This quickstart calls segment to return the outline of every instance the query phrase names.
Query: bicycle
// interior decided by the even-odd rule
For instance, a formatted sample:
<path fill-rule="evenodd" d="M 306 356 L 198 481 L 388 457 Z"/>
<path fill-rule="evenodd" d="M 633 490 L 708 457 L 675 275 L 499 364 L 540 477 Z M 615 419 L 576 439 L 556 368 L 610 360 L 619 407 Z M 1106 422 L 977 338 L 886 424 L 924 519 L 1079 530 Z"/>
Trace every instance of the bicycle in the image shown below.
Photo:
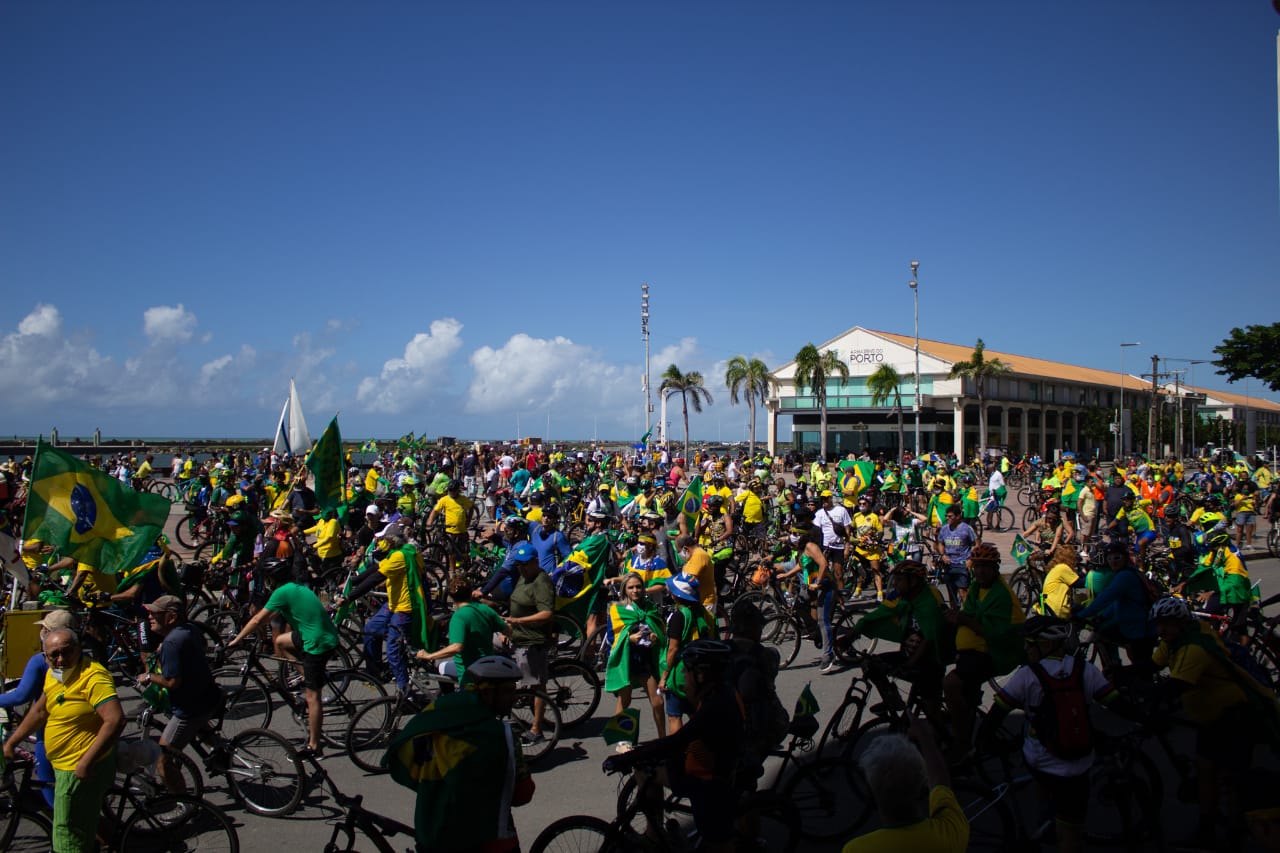
<path fill-rule="evenodd" d="M 573 815 L 556 820 L 540 833 L 530 847 L 530 853 L 558 853 L 562 851 L 603 850 L 613 853 L 693 850 L 698 846 L 696 832 L 686 836 L 675 819 L 665 820 L 662 826 L 649 826 L 642 808 L 650 802 L 660 802 L 663 815 L 690 815 L 688 804 L 673 794 L 664 797 L 653 787 L 659 785 L 654 772 L 661 763 L 661 759 L 637 767 L 627 781 L 635 780 L 636 796 L 618 798 L 617 814 L 612 822 L 590 815 Z M 790 853 L 798 849 L 800 838 L 800 820 L 795 806 L 779 795 L 767 793 L 745 795 L 735 806 L 734 815 L 739 848 Z"/>
<path fill-rule="evenodd" d="M 307 760 L 316 772 L 307 781 L 325 786 L 341 814 L 332 821 L 333 831 L 329 840 L 322 849 L 323 853 L 353 853 L 372 849 L 382 853 L 396 853 L 396 847 L 387 841 L 388 837 L 405 836 L 412 841 L 416 835 L 414 828 L 386 816 L 370 811 L 363 807 L 363 795 L 348 795 L 339 790 L 327 772 L 313 756 L 308 756 Z"/>
<path fill-rule="evenodd" d="M 420 662 L 416 666 L 415 681 L 420 684 L 424 679 L 438 687 L 433 693 L 419 692 L 414 697 L 401 695 L 375 699 L 363 705 L 351 718 L 346 730 L 343 745 L 353 763 L 368 774 L 379 774 L 387 772 L 380 762 L 391 740 L 403 728 L 402 721 L 425 710 L 439 692 L 439 685 L 457 686 L 456 679 L 426 671 Z M 534 700 L 541 699 L 545 708 L 542 728 L 543 739 L 532 743 L 521 742 L 525 758 L 531 765 L 547 755 L 557 746 L 564 725 L 557 702 L 545 690 L 531 687 L 518 689 L 511 714 L 515 734 L 520 737 L 532 729 Z"/>
<path fill-rule="evenodd" d="M 306 731 L 308 711 L 295 661 L 287 658 L 263 655 L 250 643 L 244 662 L 239 666 L 216 668 L 212 674 L 228 698 L 221 728 L 233 735 L 247 729 L 269 729 L 275 710 L 275 696 L 288 708 L 296 725 Z M 362 670 L 342 667 L 326 671 L 321 693 L 322 710 L 321 739 L 325 745 L 340 749 L 345 745 L 345 733 L 351 718 L 366 702 L 387 696 L 384 686 Z M 278 661 L 282 668 L 273 678 L 262 664 L 262 660 Z"/>
<path fill-rule="evenodd" d="M 295 811 L 303 796 L 304 780 L 301 762 L 293 745 L 279 733 L 265 729 L 246 729 L 228 739 L 220 733 L 220 720 L 211 720 L 190 743 L 191 748 L 202 760 L 204 770 L 211 775 L 222 775 L 234 797 L 250 811 L 264 816 L 282 817 Z M 180 773 L 198 798 L 203 792 L 203 778 L 183 751 L 168 750 L 171 759 L 180 764 Z M 155 710 L 148 706 L 139 713 L 138 724 L 144 733 L 159 725 L 155 720 Z"/>
<path fill-rule="evenodd" d="M 107 836 L 102 849 L 122 853 L 168 853 L 175 850 L 219 851 L 223 853 L 239 853 L 239 839 L 234 825 L 219 808 L 197 797 L 159 792 L 155 783 L 145 771 L 137 771 L 114 782 L 108 793 L 101 826 L 106 828 Z M 36 808 L 31 802 L 31 793 L 40 785 L 32 780 L 34 761 L 24 758 L 13 763 L 22 769 L 23 779 L 16 784 L 8 768 L 3 788 L 15 792 L 13 796 L 0 799 L 0 816 L 9 811 L 7 827 L 0 837 L 0 848 L 9 851 L 46 851 L 52 849 L 52 821 L 47 817 L 42 798 Z"/>

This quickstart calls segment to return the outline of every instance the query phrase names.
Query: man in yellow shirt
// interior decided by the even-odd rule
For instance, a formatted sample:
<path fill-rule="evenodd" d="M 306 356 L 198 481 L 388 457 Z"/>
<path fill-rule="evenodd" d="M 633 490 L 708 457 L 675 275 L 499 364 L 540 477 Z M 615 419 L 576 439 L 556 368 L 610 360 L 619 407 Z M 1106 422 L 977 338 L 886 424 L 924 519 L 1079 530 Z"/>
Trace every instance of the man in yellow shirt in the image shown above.
<path fill-rule="evenodd" d="M 446 492 L 437 502 L 427 519 L 427 527 L 431 528 L 438 516 L 443 516 L 446 540 L 452 569 L 459 570 L 465 566 L 469 558 L 469 546 L 468 525 L 475 511 L 475 507 L 471 500 L 461 494 L 461 481 L 455 478 L 449 482 Z"/>
<path fill-rule="evenodd" d="M 740 490 L 735 497 L 736 502 L 742 509 L 743 532 L 750 538 L 757 540 L 763 539 L 765 534 L 764 525 L 765 518 L 763 501 L 760 496 L 763 487 L 761 481 L 757 478 L 752 478 L 744 489 Z"/>
<path fill-rule="evenodd" d="M 714 567 L 710 557 L 693 536 L 688 534 L 682 534 L 675 540 L 675 547 L 683 561 L 680 571 L 695 578 L 698 582 L 700 602 L 707 611 L 714 614 L 717 602 L 717 586 Z"/>
<path fill-rule="evenodd" d="M 303 533 L 316 535 L 315 544 L 317 555 L 321 560 L 319 571 L 321 576 L 331 571 L 336 571 L 342 568 L 344 554 L 342 539 L 342 527 L 335 510 L 326 510 L 319 520 L 311 527 L 306 529 Z"/>
<path fill-rule="evenodd" d="M 12 761 L 15 747 L 43 725 L 46 753 L 55 773 L 54 810 L 52 844 L 57 853 L 88 853 L 96 848 L 96 832 L 104 798 L 116 771 L 116 743 L 126 721 L 111 675 L 101 664 L 83 657 L 77 635 L 69 629 L 55 629 L 44 636 L 43 649 L 49 664 L 42 694 L 3 746 L 4 758 Z"/>
<path fill-rule="evenodd" d="M 338 596 L 334 603 L 339 606 L 346 600 L 359 597 L 384 584 L 388 601 L 363 625 L 363 642 L 365 666 L 376 673 L 382 666 L 384 637 L 386 642 L 386 660 L 401 695 L 407 695 L 409 690 L 408 652 L 407 645 L 413 609 L 409 585 L 409 573 L 419 571 L 416 548 L 408 544 L 398 526 L 392 526 L 378 542 L 377 551 L 380 558 L 375 567 L 365 571 L 355 579 L 349 596 Z"/>

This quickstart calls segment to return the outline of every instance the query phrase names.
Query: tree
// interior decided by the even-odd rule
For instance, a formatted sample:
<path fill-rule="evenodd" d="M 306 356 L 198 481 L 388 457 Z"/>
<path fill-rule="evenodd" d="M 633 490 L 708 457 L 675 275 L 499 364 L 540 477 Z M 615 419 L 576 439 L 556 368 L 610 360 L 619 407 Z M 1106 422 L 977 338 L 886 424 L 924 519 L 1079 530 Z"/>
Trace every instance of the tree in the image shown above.
<path fill-rule="evenodd" d="M 696 412 L 701 413 L 703 403 L 709 404 L 713 402 L 711 393 L 704 387 L 704 381 L 701 373 L 696 371 L 683 373 L 673 362 L 662 375 L 660 393 L 668 397 L 678 394 L 682 397 L 682 410 L 684 433 L 684 458 L 689 459 L 689 422 L 688 413 L 691 404 Z"/>
<path fill-rule="evenodd" d="M 988 379 L 998 377 L 1011 371 L 1010 367 L 996 358 L 986 359 L 985 354 L 985 345 L 983 340 L 979 337 L 969 360 L 954 363 L 949 373 L 949 378 L 961 377 L 974 383 L 979 411 L 979 458 L 985 463 L 986 459 L 985 454 L 987 434 L 985 399 L 985 386 Z M 956 448 L 956 454 L 964 461 L 964 447 Z"/>
<path fill-rule="evenodd" d="M 1219 375 L 1223 375 L 1233 382 L 1246 378 L 1255 378 L 1267 385 L 1271 391 L 1280 391 L 1280 322 L 1268 326 L 1251 325 L 1243 329 L 1234 327 L 1229 335 L 1214 351 L 1221 358 L 1212 362 Z"/>
<path fill-rule="evenodd" d="M 900 391 L 901 377 L 897 370 L 889 364 L 883 364 L 867 378 L 867 386 L 871 393 L 871 406 L 879 406 L 892 400 L 897 414 L 898 446 L 897 458 L 900 463 L 904 454 L 904 434 L 902 401 Z"/>
<path fill-rule="evenodd" d="M 835 350 L 827 350 L 820 353 L 813 344 L 809 342 L 795 356 L 795 382 L 797 389 L 808 387 L 817 399 L 820 415 L 820 455 L 825 461 L 827 453 L 827 428 L 826 385 L 830 375 L 839 374 L 843 380 L 848 380 L 849 368 L 839 357 Z"/>
<path fill-rule="evenodd" d="M 731 404 L 738 405 L 740 392 L 750 409 L 750 425 L 749 458 L 754 459 L 756 432 L 756 400 L 763 401 L 777 384 L 764 362 L 759 359 L 739 355 L 732 358 L 727 365 L 725 383 L 729 390 Z"/>
<path fill-rule="evenodd" d="M 1111 427 L 1114 421 L 1114 417 L 1110 409 L 1104 409 L 1097 406 L 1090 406 L 1080 412 L 1078 416 L 1081 436 L 1087 441 L 1093 443 L 1100 447 L 1107 444 L 1112 434 Z"/>

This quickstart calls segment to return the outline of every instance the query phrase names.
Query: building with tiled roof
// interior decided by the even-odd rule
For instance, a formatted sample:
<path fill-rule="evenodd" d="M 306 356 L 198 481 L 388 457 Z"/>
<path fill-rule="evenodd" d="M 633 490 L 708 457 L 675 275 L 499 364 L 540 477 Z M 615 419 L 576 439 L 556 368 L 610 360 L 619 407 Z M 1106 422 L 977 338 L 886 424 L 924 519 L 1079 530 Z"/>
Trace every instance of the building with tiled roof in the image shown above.
<path fill-rule="evenodd" d="M 1133 374 L 1096 369 L 987 349 L 986 359 L 998 359 L 1010 368 L 1009 373 L 988 381 L 983 396 L 987 412 L 987 447 L 1052 456 L 1056 450 L 1110 456 L 1116 449 L 1113 422 L 1123 394 L 1125 434 L 1121 438 L 1123 450 L 1136 450 L 1146 443 L 1146 435 L 1131 436 L 1132 411 L 1150 408 L 1151 382 Z M 849 368 L 849 380 L 827 379 L 827 449 L 832 458 L 863 451 L 892 453 L 897 445 L 897 422 L 893 400 L 874 407 L 866 378 L 887 363 L 900 374 L 906 450 L 913 449 L 915 429 L 915 337 L 856 326 L 817 347 L 820 352 L 833 349 Z M 974 345 L 919 339 L 919 452 L 975 451 L 979 444 L 978 391 L 970 380 L 948 377 L 953 364 L 970 359 Z M 776 393 L 768 402 L 768 443 L 776 453 L 778 417 L 791 416 L 794 447 L 808 451 L 819 448 L 819 409 L 811 388 L 796 388 L 794 360 L 771 372 L 778 384 Z M 1280 424 L 1280 404 L 1264 399 L 1180 386 L 1178 392 L 1186 405 L 1198 405 L 1203 413 Z M 1084 419 L 1093 414 L 1095 429 L 1100 409 L 1105 415 L 1109 431 L 1105 436 L 1089 435 Z M 1162 402 L 1177 400 L 1172 386 L 1160 389 Z"/>

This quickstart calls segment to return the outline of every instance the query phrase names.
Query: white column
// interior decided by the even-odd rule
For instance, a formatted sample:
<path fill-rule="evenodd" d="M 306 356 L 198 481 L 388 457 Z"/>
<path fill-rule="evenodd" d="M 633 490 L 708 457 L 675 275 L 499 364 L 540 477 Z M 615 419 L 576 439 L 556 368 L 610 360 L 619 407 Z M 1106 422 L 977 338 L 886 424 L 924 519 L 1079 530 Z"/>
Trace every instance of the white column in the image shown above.
<path fill-rule="evenodd" d="M 1000 438 L 1001 444 L 1007 447 L 1009 443 L 1010 437 L 1009 432 L 1010 428 L 1009 421 L 1009 408 L 1007 404 L 1002 406 L 1000 432 Z"/>
<path fill-rule="evenodd" d="M 778 412 L 776 408 L 772 406 L 767 406 L 767 443 L 769 456 L 777 456 L 777 438 Z"/>
<path fill-rule="evenodd" d="M 954 416 L 953 435 L 954 451 L 960 459 L 964 460 L 964 431 L 965 425 L 964 416 L 964 405 L 963 398 L 958 397 L 953 399 L 953 408 Z"/>
<path fill-rule="evenodd" d="M 1046 411 L 1042 403 L 1039 412 L 1039 423 L 1038 452 L 1041 459 L 1047 458 L 1047 446 L 1046 442 L 1047 438 L 1046 431 Z"/>
<path fill-rule="evenodd" d="M 1029 442 L 1029 411 L 1025 406 L 1021 409 L 1020 430 L 1020 453 L 1027 454 L 1031 453 Z"/>

